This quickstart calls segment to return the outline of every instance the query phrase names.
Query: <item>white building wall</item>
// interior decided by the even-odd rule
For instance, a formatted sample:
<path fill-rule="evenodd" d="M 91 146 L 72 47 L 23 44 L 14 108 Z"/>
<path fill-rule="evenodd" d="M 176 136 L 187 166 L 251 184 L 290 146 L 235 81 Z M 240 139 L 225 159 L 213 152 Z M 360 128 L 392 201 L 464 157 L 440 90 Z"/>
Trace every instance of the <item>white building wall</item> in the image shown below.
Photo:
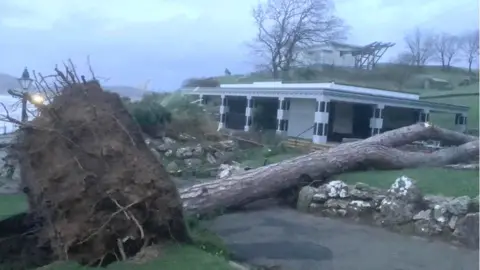
<path fill-rule="evenodd" d="M 303 134 L 299 136 L 299 134 L 306 130 L 314 125 L 315 115 L 315 111 L 316 99 L 290 99 L 289 121 L 288 126 L 288 130 L 287 135 L 292 137 L 296 137 L 298 136 L 305 139 L 312 139 L 313 133 L 313 128 L 307 131 Z"/>
<path fill-rule="evenodd" d="M 316 64 L 329 65 L 347 67 L 355 67 L 355 57 L 350 54 L 341 54 L 341 50 L 345 51 L 348 49 L 343 49 L 340 47 L 336 47 L 328 45 L 324 45 L 326 46 L 322 46 L 316 47 L 311 49 L 308 53 L 302 54 L 300 58 L 302 63 L 309 65 Z"/>
<path fill-rule="evenodd" d="M 304 133 L 299 136 L 300 133 L 313 126 L 315 119 L 315 110 L 316 100 L 312 99 L 290 99 L 289 124 L 287 135 L 291 137 L 298 137 L 305 139 L 312 139 L 313 133 L 313 128 Z M 340 102 L 335 104 L 335 118 L 333 121 L 333 132 L 344 134 L 351 134 L 353 131 L 353 103 L 346 103 Z"/>

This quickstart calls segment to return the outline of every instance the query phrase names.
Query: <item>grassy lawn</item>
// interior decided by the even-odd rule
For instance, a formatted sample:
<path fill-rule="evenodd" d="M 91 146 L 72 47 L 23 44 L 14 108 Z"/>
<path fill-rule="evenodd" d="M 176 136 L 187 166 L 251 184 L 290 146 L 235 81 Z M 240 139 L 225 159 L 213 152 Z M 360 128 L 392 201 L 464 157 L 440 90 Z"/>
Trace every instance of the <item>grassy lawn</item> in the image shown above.
<path fill-rule="evenodd" d="M 428 98 L 424 98 L 421 100 L 432 102 L 447 103 L 457 105 L 461 105 L 471 107 L 468 114 L 467 127 L 470 129 L 478 129 L 479 125 L 479 95 L 473 95 L 471 96 L 464 96 L 442 97 L 436 98 L 432 97 Z M 432 122 L 446 128 L 453 128 L 455 116 L 452 114 L 432 113 L 431 118 Z"/>
<path fill-rule="evenodd" d="M 28 206 L 25 196 L 21 195 L 0 195 L 0 219 L 4 219 L 5 218 L 27 210 Z"/>
<path fill-rule="evenodd" d="M 469 86 L 456 87 L 455 89 L 451 90 L 441 90 L 441 91 L 434 89 L 419 89 L 417 90 L 422 98 L 434 97 L 439 96 L 447 95 L 464 94 L 477 94 L 478 96 L 479 90 L 479 86 L 478 84 L 474 84 Z"/>
<path fill-rule="evenodd" d="M 399 176 L 405 175 L 416 180 L 418 185 L 424 194 L 431 194 L 447 196 L 458 196 L 467 195 L 475 198 L 479 193 L 479 172 L 471 170 L 456 170 L 444 168 L 418 168 L 411 169 L 384 171 L 370 171 L 345 173 L 334 177 L 349 184 L 353 184 L 357 182 L 362 182 L 375 187 L 384 188 L 389 188 Z"/>
<path fill-rule="evenodd" d="M 378 171 L 368 171 L 344 173 L 333 178 L 342 180 L 349 184 L 353 184 L 357 182 L 362 182 L 375 187 L 384 188 L 388 189 L 398 177 L 405 175 L 416 180 L 424 194 L 431 194 L 447 196 L 458 196 L 467 195 L 475 198 L 479 193 L 479 172 L 472 170 L 457 170 L 445 168 L 413 168 L 413 169 Z M 291 158 L 295 157 L 302 154 L 293 150 L 283 150 L 286 151 L 267 157 L 268 164 L 279 162 Z M 258 152 L 255 154 L 250 155 L 250 159 L 243 160 L 242 164 L 253 168 L 263 166 L 265 156 Z"/>

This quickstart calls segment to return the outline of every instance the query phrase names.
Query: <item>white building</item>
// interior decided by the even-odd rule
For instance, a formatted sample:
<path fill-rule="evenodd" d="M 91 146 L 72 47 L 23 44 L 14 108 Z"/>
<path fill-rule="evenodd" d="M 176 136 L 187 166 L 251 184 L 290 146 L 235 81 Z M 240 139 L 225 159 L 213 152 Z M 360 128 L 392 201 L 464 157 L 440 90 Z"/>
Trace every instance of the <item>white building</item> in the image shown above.
<path fill-rule="evenodd" d="M 300 61 L 298 62 L 308 65 L 327 65 L 345 67 L 355 67 L 355 57 L 352 53 L 357 52 L 363 48 L 363 46 L 357 46 L 333 42 L 331 43 L 322 45 L 314 46 L 304 54 L 300 55 Z"/>
<path fill-rule="evenodd" d="M 469 107 L 429 102 L 419 100 L 419 96 L 414 94 L 330 83 L 293 83 L 271 82 L 258 82 L 250 84 L 224 84 L 219 87 L 209 88 L 198 87 L 184 89 L 184 94 L 199 95 L 201 99 L 206 101 L 208 96 L 219 96 L 222 102 L 220 108 L 219 128 L 242 128 L 247 132 L 254 122 L 252 111 L 256 104 L 269 103 L 272 109 L 263 113 L 270 115 L 276 125 L 277 132 L 286 136 L 310 139 L 315 143 L 324 143 L 331 140 L 339 141 L 345 138 L 365 138 L 389 130 L 419 122 L 429 121 L 429 112 L 439 112 L 456 114 L 455 123 L 459 131 L 466 130 L 466 117 Z M 231 112 L 233 117 L 228 117 Z"/>

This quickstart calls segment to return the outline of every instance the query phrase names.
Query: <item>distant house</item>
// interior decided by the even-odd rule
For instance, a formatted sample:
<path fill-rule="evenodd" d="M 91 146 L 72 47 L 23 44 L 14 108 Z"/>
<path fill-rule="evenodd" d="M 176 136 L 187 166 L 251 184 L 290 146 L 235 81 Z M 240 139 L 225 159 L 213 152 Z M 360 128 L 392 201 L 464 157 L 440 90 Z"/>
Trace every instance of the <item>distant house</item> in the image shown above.
<path fill-rule="evenodd" d="M 355 67 L 355 58 L 354 54 L 363 48 L 365 46 L 360 46 L 345 44 L 336 42 L 333 42 L 323 45 L 314 46 L 301 56 L 301 62 L 310 65 L 325 65 L 347 67 Z"/>
<path fill-rule="evenodd" d="M 347 44 L 338 42 L 330 42 L 325 44 L 312 47 L 300 56 L 300 63 L 309 66 L 313 65 L 322 66 L 352 67 L 363 69 L 373 69 L 374 67 L 389 48 L 396 44 L 388 42 L 373 42 L 363 46 Z"/>

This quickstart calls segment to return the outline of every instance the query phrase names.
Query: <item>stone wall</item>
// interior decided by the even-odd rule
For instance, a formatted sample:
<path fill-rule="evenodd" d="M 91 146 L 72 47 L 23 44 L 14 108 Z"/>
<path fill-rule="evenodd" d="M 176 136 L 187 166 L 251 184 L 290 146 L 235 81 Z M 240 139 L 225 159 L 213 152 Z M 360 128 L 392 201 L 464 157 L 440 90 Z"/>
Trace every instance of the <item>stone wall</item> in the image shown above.
<path fill-rule="evenodd" d="M 240 165 L 234 162 L 235 153 L 238 149 L 237 141 L 231 140 L 224 140 L 216 142 L 199 142 L 193 138 L 186 138 L 180 142 L 166 137 L 162 140 L 146 139 L 146 143 L 157 158 L 165 165 L 167 172 L 174 176 L 178 177 L 187 178 L 191 177 L 196 178 L 224 178 L 229 176 L 237 171 L 243 171 Z"/>
<path fill-rule="evenodd" d="M 12 133 L 4 135 L 0 135 L 0 194 L 5 194 L 18 193 L 20 186 L 20 173 L 18 169 L 16 169 L 18 166 L 18 162 L 15 157 L 11 154 L 10 148 L 15 138 L 15 133 Z"/>
<path fill-rule="evenodd" d="M 339 180 L 332 181 L 317 188 L 309 186 L 303 187 L 300 192 L 297 206 L 299 210 L 330 217 L 341 217 L 361 222 L 366 222 L 373 225 L 385 227 L 400 232 L 441 239 L 454 243 L 477 249 L 479 244 L 479 197 L 471 198 L 467 196 L 455 197 L 447 197 L 427 195 L 423 195 L 413 179 L 403 176 L 395 180 L 388 190 L 384 190 L 372 187 L 360 182 L 354 185 L 348 185 Z"/>

